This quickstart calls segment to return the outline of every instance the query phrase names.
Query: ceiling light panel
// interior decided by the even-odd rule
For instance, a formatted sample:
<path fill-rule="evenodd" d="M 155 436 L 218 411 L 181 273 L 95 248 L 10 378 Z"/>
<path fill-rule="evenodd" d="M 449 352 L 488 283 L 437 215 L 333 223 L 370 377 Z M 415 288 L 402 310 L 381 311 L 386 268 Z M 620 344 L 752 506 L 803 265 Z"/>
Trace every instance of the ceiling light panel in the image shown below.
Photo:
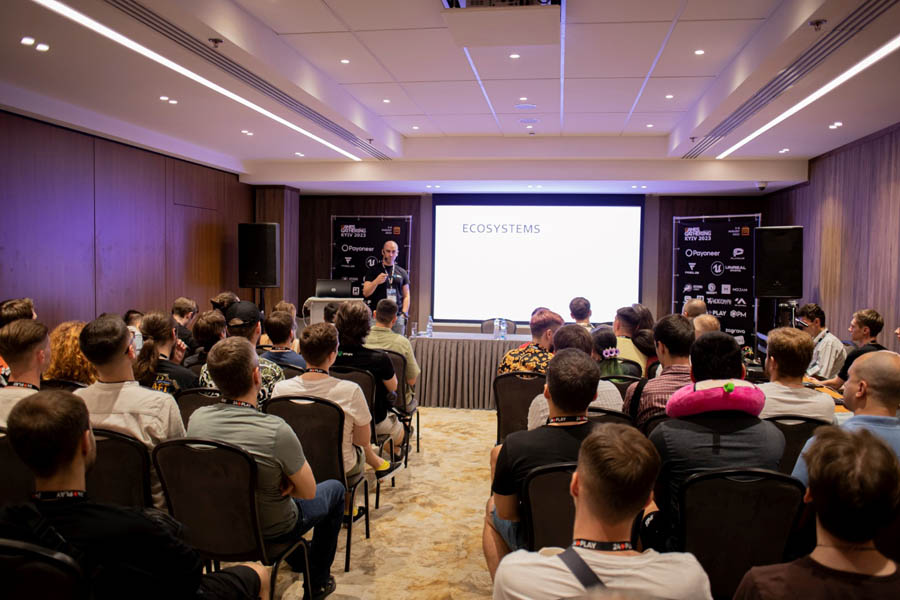
<path fill-rule="evenodd" d="M 340 84 L 353 83 L 394 82 L 392 76 L 385 70 L 365 47 L 350 33 L 314 33 L 310 34 L 298 34 L 282 35 L 281 38 L 293 47 L 302 56 L 333 80 Z M 350 64 L 341 64 L 340 59 L 350 59 Z"/>
<path fill-rule="evenodd" d="M 648 113 L 636 113 L 632 115 L 623 132 L 627 134 L 650 135 L 662 135 L 670 132 L 680 119 L 684 113 L 670 112 Z M 654 127 L 646 127 L 651 123 Z"/>
<path fill-rule="evenodd" d="M 395 83 L 371 83 L 367 84 L 352 84 L 342 85 L 344 89 L 372 111 L 379 115 L 406 115 L 421 114 L 422 112 L 407 95 L 401 86 Z M 391 101 L 385 104 L 385 98 Z"/>
<path fill-rule="evenodd" d="M 569 21 L 566 27 L 566 78 L 645 77 L 670 26 L 670 22 L 635 23 L 615 24 L 573 24 Z M 598 57 L 616 57 L 609 60 L 598 60 Z"/>
<path fill-rule="evenodd" d="M 543 113 L 559 112 L 559 79 L 537 79 L 535 80 L 493 80 L 483 81 L 486 90 L 497 113 L 513 113 L 528 114 L 539 111 Z M 524 103 L 536 105 L 537 109 L 516 109 L 515 106 Z M 528 99 L 524 101 L 519 99 L 524 96 Z M 527 89 L 527 93 L 522 92 Z"/>
<path fill-rule="evenodd" d="M 687 111 L 700 97 L 710 84 L 715 80 L 711 77 L 651 77 L 648 81 L 634 112 L 658 112 Z M 674 95 L 672 99 L 665 98 L 667 94 Z"/>
<path fill-rule="evenodd" d="M 717 76 L 722 70 L 743 47 L 764 21 L 760 20 L 695 21 L 678 21 L 653 73 L 653 77 L 700 77 Z M 694 51 L 699 47 L 705 51 L 703 56 L 695 56 Z M 702 46 L 698 46 L 697 40 L 702 40 Z"/>
<path fill-rule="evenodd" d="M 382 118 L 387 125 L 402 135 L 411 137 L 422 136 L 438 136 L 442 135 L 441 129 L 434 125 L 429 117 L 425 115 L 401 115 L 399 116 L 387 116 Z M 413 128 L 418 126 L 418 130 Z"/>
<path fill-rule="evenodd" d="M 469 47 L 468 50 L 483 82 L 491 80 L 507 80 L 556 79 L 558 83 L 559 73 L 560 52 L 558 44 L 529 46 L 514 49 L 502 46 L 490 47 Z M 516 60 L 512 60 L 508 57 L 514 50 L 518 51 L 522 57 Z M 522 95 L 528 96 L 519 89 L 515 93 L 516 98 Z"/>

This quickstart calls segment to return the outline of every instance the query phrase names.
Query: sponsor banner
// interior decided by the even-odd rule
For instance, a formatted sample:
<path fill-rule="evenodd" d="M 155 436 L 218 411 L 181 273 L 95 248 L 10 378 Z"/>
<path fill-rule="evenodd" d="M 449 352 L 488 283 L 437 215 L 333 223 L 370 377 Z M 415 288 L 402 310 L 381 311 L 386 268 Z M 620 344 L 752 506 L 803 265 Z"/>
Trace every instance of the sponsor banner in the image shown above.
<path fill-rule="evenodd" d="M 751 291 L 753 287 L 753 231 L 760 223 L 760 215 L 733 215 L 718 217 L 674 217 L 673 222 L 673 312 L 680 313 L 687 301 L 696 298 L 705 301 L 709 313 L 719 319 L 723 331 L 734 336 L 742 346 L 752 346 L 755 335 L 755 313 L 756 303 Z"/>
<path fill-rule="evenodd" d="M 362 282 L 367 270 L 382 260 L 381 251 L 385 242 L 389 240 L 396 242 L 399 248 L 399 253 L 396 261 L 397 265 L 409 271 L 410 244 L 412 220 L 412 216 L 332 216 L 331 279 L 342 279 L 354 282 L 352 290 L 354 296 L 362 296 Z"/>

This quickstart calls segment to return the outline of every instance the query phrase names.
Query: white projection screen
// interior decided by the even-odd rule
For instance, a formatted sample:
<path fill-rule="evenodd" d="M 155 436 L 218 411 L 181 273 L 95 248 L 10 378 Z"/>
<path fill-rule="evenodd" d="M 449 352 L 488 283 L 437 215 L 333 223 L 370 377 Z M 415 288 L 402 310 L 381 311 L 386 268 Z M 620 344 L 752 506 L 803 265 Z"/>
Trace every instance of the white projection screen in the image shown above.
<path fill-rule="evenodd" d="M 576 296 L 586 297 L 591 302 L 593 322 L 611 321 L 617 308 L 639 302 L 640 286 L 642 201 L 631 199 L 613 204 L 541 205 L 463 203 L 436 199 L 434 209 L 433 317 L 440 321 L 481 321 L 488 318 L 501 317 L 527 323 L 535 306 L 546 306 L 570 322 L 569 301 Z"/>

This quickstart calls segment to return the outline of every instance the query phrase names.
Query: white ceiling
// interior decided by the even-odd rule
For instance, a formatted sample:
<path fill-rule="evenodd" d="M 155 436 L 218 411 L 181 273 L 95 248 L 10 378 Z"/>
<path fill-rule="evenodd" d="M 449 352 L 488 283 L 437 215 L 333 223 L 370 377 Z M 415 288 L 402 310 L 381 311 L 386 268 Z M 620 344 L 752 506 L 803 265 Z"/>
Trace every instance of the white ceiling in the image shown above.
<path fill-rule="evenodd" d="M 533 9 L 532 17 L 558 28 L 564 43 L 529 45 L 529 31 L 497 31 L 497 9 L 464 27 L 446 19 L 441 0 L 138 0 L 142 5 L 204 42 L 213 36 L 225 40 L 218 51 L 392 158 L 382 162 L 155 32 L 103 0 L 65 0 L 69 6 L 297 126 L 302 127 L 362 159 L 356 164 L 329 148 L 28 0 L 0 2 L 0 107 L 239 173 L 247 183 L 285 183 L 310 192 L 420 193 L 442 180 L 440 191 L 512 191 L 727 194 L 757 193 L 756 180 L 772 180 L 769 191 L 805 180 L 806 160 L 900 120 L 899 51 L 741 148 L 723 162 L 714 157 L 900 33 L 899 3 L 775 100 L 695 160 L 680 158 L 692 145 L 690 138 L 706 134 L 864 0 L 567 0 L 563 8 Z M 501 39 L 504 45 L 458 47 L 454 32 L 475 39 Z M 609 159 L 633 161 L 635 167 L 626 179 L 607 168 Z M 43 54 L 18 43 L 27 34 L 52 46 Z M 531 179 L 550 162 L 553 173 L 539 189 Z M 829 21 L 819 33 L 806 24 L 814 17 Z M 677 175 L 659 168 L 661 160 L 676 162 Z M 792 163 L 773 177 L 771 161 Z M 458 161 L 459 168 L 448 178 L 446 161 Z M 160 94 L 179 99 L 176 106 L 159 100 Z M 837 119 L 845 124 L 836 131 L 826 126 Z M 596 161 L 595 168 L 584 170 L 585 161 Z M 461 168 L 478 160 L 480 169 Z M 715 164 L 733 163 L 726 172 Z"/>

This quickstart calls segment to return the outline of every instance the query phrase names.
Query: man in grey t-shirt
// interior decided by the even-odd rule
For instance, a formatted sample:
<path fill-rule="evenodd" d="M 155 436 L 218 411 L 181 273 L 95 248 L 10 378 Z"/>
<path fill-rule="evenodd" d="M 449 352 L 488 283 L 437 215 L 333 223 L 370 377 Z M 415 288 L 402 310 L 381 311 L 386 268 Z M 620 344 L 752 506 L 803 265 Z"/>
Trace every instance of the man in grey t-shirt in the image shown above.
<path fill-rule="evenodd" d="M 244 337 L 229 337 L 215 344 L 207 357 L 208 371 L 223 397 L 223 403 L 198 409 L 189 421 L 188 436 L 221 440 L 241 447 L 253 456 L 258 466 L 257 491 L 259 518 L 264 537 L 271 541 L 289 541 L 315 527 L 310 554 L 311 586 L 314 598 L 323 598 L 336 588 L 330 573 L 342 521 L 345 489 L 341 482 L 330 480 L 317 484 L 295 433 L 281 417 L 257 412 L 257 394 L 262 384 L 255 349 Z M 285 560 L 298 572 L 302 556 L 296 557 L 292 554 Z"/>

